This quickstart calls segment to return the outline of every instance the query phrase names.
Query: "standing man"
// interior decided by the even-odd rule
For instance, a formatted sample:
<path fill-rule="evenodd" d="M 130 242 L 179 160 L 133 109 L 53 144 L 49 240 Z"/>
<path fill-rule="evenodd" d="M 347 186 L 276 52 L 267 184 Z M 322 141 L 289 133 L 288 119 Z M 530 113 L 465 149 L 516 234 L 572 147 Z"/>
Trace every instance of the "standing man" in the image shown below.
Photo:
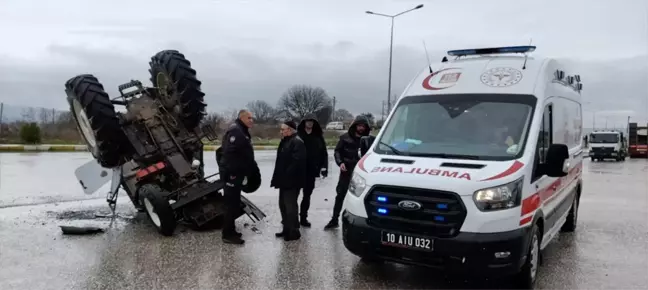
<path fill-rule="evenodd" d="M 340 136 L 339 140 L 334 150 L 335 163 L 339 166 L 340 170 L 339 180 L 336 189 L 336 195 L 332 219 L 325 227 L 325 229 L 330 229 L 339 227 L 339 218 L 345 196 L 348 190 L 354 168 L 361 158 L 359 151 L 361 144 L 361 137 L 369 135 L 371 129 L 367 118 L 362 115 L 358 115 L 352 123 L 347 132 Z"/>
<path fill-rule="evenodd" d="M 315 185 L 315 179 L 321 176 L 325 178 L 328 174 L 328 155 L 326 145 L 323 134 L 323 131 L 314 114 L 308 114 L 300 123 L 298 127 L 298 135 L 304 142 L 307 155 L 307 167 L 303 191 L 303 195 L 300 207 L 300 225 L 306 227 L 310 227 L 311 223 L 307 219 L 311 198 Z"/>
<path fill-rule="evenodd" d="M 283 230 L 275 235 L 278 237 L 283 237 L 285 241 L 298 240 L 301 236 L 299 231 L 298 206 L 297 202 L 300 189 L 303 187 L 306 174 L 307 162 L 306 149 L 304 143 L 297 134 L 297 124 L 292 121 L 288 121 L 281 125 L 281 131 L 282 139 L 277 150 L 277 154 L 274 172 L 271 182 L 271 187 L 279 189 L 279 204 L 282 220 Z"/>
<path fill-rule="evenodd" d="M 251 138 L 249 130 L 253 125 L 253 116 L 248 110 L 241 110 L 238 114 L 238 119 L 229 128 L 224 135 L 221 143 L 221 147 L 217 151 L 217 159 L 219 164 L 220 174 L 221 178 L 225 181 L 224 198 L 226 209 L 223 222 L 222 238 L 225 243 L 236 244 L 243 244 L 242 234 L 236 231 L 235 224 L 235 219 L 240 214 L 241 192 L 241 188 L 243 183 L 247 176 L 257 170 Z"/>

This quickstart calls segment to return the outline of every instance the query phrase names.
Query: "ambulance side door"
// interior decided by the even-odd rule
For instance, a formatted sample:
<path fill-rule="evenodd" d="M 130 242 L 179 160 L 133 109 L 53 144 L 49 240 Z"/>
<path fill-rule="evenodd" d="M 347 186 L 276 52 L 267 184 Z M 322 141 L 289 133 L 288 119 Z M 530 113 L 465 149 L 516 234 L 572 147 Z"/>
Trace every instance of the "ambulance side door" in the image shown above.
<path fill-rule="evenodd" d="M 546 206 L 544 204 L 556 191 L 553 185 L 557 178 L 550 177 L 544 174 L 543 165 L 546 164 L 546 153 L 553 142 L 554 137 L 553 135 L 554 131 L 553 127 L 554 123 L 553 118 L 553 112 L 554 104 L 550 98 L 543 108 L 543 115 L 537 143 L 534 161 L 533 173 L 531 179 L 532 188 L 534 188 L 540 197 L 540 210 L 541 208 L 546 219 L 552 213 L 553 209 L 550 205 Z M 545 232 L 551 228 L 545 225 Z"/>

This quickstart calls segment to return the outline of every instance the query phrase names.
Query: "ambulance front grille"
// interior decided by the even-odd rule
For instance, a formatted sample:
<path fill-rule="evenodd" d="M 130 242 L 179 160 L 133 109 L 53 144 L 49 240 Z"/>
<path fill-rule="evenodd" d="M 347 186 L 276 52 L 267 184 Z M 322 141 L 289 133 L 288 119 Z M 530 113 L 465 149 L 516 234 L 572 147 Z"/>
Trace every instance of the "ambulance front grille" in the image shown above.
<path fill-rule="evenodd" d="M 379 185 L 372 188 L 365 199 L 365 207 L 367 211 L 369 224 L 384 229 L 388 229 L 438 237 L 451 237 L 458 234 L 466 217 L 466 209 L 459 195 L 453 192 L 415 188 L 411 188 Z"/>

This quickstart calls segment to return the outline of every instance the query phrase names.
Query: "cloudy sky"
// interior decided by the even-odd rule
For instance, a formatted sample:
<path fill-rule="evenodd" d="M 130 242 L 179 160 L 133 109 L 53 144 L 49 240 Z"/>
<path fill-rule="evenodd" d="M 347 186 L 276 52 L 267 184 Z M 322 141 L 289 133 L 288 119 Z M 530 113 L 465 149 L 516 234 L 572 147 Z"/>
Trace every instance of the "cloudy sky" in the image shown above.
<path fill-rule="evenodd" d="M 590 88 L 591 99 L 584 110 L 635 110 L 637 117 L 646 118 L 648 107 L 648 0 L 451 0 L 397 0 L 329 0 L 183 1 L 155 0 L 120 1 L 35 0 L 0 0 L 0 101 L 13 105 L 66 109 L 63 84 L 69 78 L 82 73 L 94 73 L 114 96 L 117 85 L 134 78 L 148 81 L 148 63 L 150 56 L 163 49 L 178 49 L 190 59 L 203 82 L 210 111 L 219 111 L 236 109 L 255 99 L 262 99 L 274 104 L 288 87 L 295 84 L 307 84 L 322 87 L 338 100 L 337 104 L 355 113 L 369 110 L 380 114 L 381 102 L 386 98 L 390 19 L 365 14 L 366 9 L 390 15 L 424 3 L 425 8 L 397 17 L 395 29 L 393 92 L 399 95 L 409 80 L 426 65 L 422 41 L 426 42 L 433 61 L 438 61 L 447 49 L 528 44 L 531 39 L 538 48 L 535 55 L 572 59 L 582 72 L 585 89 Z"/>

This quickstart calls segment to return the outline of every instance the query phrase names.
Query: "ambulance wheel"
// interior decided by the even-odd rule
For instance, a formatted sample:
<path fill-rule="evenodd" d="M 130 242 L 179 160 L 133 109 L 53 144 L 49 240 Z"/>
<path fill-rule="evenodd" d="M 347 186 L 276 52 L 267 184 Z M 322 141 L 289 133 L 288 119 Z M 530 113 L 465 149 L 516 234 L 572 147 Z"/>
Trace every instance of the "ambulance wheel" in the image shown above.
<path fill-rule="evenodd" d="M 574 232 L 577 226 L 578 210 L 579 203 L 578 196 L 575 196 L 567 218 L 566 221 L 561 228 L 562 233 L 563 232 Z"/>
<path fill-rule="evenodd" d="M 538 271 L 540 262 L 540 251 L 541 235 L 538 225 L 534 224 L 531 230 L 531 240 L 527 251 L 526 260 L 520 272 L 516 275 L 515 280 L 515 284 L 521 289 L 533 289 L 535 285 L 537 278 Z"/>
<path fill-rule="evenodd" d="M 138 193 L 140 201 L 146 211 L 147 215 L 160 234 L 167 236 L 172 236 L 175 230 L 177 223 L 174 211 L 164 195 L 165 191 L 155 184 L 145 184 L 139 188 L 139 192 Z"/>

